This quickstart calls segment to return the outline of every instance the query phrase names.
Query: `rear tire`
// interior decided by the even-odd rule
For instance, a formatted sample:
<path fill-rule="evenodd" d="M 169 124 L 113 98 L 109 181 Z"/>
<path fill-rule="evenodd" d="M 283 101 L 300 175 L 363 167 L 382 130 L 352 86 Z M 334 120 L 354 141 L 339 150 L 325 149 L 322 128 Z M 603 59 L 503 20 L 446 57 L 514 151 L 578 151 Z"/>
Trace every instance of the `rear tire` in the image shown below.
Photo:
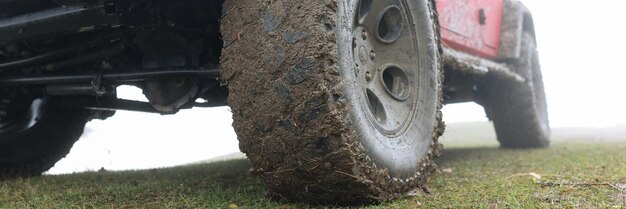
<path fill-rule="evenodd" d="M 221 59 L 222 76 L 229 86 L 229 104 L 232 109 L 235 127 L 242 150 L 252 162 L 252 173 L 259 175 L 275 197 L 314 203 L 347 204 L 383 201 L 398 197 L 417 187 L 421 187 L 436 167 L 432 159 L 443 150 L 437 139 L 443 131 L 441 120 L 441 76 L 436 18 L 433 2 L 428 0 L 374 1 L 369 0 L 309 1 L 284 0 L 274 1 L 249 0 L 245 1 L 226 1 L 223 6 L 226 17 L 221 21 L 225 46 Z"/>
<path fill-rule="evenodd" d="M 498 140 L 503 148 L 539 148 L 549 146 L 549 134 L 550 134 L 546 99 L 544 91 L 543 81 L 534 37 L 529 32 L 524 32 L 522 42 L 521 58 L 512 64 L 514 71 L 527 80 L 523 83 L 517 83 L 493 76 L 489 76 L 485 91 L 487 91 L 485 109 L 487 114 L 493 121 Z"/>
<path fill-rule="evenodd" d="M 49 169 L 69 152 L 72 146 L 80 137 L 89 118 L 89 111 L 75 108 L 67 108 L 51 102 L 40 109 L 42 113 L 38 120 L 35 120 L 35 124 L 24 130 L 17 131 L 8 131 L 0 129 L 0 178 L 26 177 L 37 176 Z"/>

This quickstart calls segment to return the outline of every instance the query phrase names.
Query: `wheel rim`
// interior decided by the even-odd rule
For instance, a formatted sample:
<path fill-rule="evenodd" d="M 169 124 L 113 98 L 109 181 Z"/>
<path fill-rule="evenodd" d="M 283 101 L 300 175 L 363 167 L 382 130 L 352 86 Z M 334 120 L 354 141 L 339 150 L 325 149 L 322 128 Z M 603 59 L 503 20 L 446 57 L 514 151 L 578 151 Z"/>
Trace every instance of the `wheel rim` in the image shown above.
<path fill-rule="evenodd" d="M 11 138 L 12 136 L 20 133 L 26 131 L 35 126 L 42 116 L 45 110 L 46 104 L 46 100 L 42 98 L 37 98 L 32 101 L 29 108 L 16 115 L 9 117 L 3 117 L 0 121 L 0 140 Z"/>
<path fill-rule="evenodd" d="M 352 45 L 355 73 L 358 88 L 362 89 L 364 96 L 357 101 L 367 113 L 366 114 L 369 121 L 378 131 L 390 138 L 403 134 L 413 119 L 417 107 L 418 93 L 417 88 L 419 80 L 418 75 L 419 62 L 418 58 L 417 35 L 415 30 L 409 28 L 411 14 L 404 1 L 387 1 L 361 0 L 357 4 L 353 26 Z"/>

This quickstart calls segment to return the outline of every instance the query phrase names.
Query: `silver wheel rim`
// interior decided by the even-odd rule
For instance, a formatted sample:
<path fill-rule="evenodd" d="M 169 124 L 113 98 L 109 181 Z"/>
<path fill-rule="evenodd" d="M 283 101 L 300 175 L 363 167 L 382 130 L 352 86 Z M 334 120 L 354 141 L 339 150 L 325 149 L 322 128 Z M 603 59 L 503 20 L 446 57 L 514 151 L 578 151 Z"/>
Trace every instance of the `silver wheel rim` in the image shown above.
<path fill-rule="evenodd" d="M 412 25 L 410 11 L 404 1 L 397 1 L 360 0 L 357 4 L 357 8 L 352 29 L 352 45 L 354 64 L 354 69 L 358 88 L 362 90 L 363 96 L 357 101 L 367 113 L 365 114 L 371 124 L 380 132 L 390 138 L 402 135 L 413 121 L 418 102 L 418 72 L 419 66 L 417 40 L 417 35 L 415 30 L 408 28 Z"/>

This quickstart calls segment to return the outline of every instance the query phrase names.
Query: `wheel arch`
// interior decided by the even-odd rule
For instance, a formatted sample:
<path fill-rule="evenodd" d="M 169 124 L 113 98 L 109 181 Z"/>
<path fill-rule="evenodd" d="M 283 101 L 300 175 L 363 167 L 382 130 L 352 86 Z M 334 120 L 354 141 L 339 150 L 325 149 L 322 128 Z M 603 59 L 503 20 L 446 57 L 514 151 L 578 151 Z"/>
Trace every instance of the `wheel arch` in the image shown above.
<path fill-rule="evenodd" d="M 504 0 L 503 12 L 500 43 L 500 47 L 499 58 L 503 60 L 513 60 L 519 58 L 521 55 L 521 46 L 523 34 L 525 32 L 530 32 L 533 37 L 537 37 L 535 35 L 534 20 L 531 12 L 523 3 L 518 0 Z"/>

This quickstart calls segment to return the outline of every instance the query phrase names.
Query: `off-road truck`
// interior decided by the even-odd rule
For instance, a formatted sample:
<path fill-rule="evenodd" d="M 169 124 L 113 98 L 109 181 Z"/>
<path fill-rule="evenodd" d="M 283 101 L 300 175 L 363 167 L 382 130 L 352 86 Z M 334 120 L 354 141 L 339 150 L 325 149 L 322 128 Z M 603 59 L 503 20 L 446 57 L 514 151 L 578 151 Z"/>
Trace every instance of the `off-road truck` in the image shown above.
<path fill-rule="evenodd" d="M 173 115 L 180 109 L 230 105 L 240 146 L 252 163 L 251 172 L 261 178 L 275 197 L 320 203 L 357 203 L 389 200 L 423 187 L 426 179 L 437 168 L 432 159 L 443 152 L 437 138 L 445 131 L 440 110 L 443 104 L 473 101 L 483 106 L 488 117 L 493 121 L 501 146 L 507 148 L 531 148 L 547 146 L 549 132 L 545 99 L 531 14 L 520 2 L 513 0 L 323 0 L 317 1 L 276 0 L 0 0 L 0 177 L 5 178 L 40 175 L 67 154 L 89 120 L 112 117 L 117 109 Z M 142 89 L 149 103 L 116 98 L 116 86 L 133 85 Z M 205 127 L 210 136 L 212 127 Z"/>

